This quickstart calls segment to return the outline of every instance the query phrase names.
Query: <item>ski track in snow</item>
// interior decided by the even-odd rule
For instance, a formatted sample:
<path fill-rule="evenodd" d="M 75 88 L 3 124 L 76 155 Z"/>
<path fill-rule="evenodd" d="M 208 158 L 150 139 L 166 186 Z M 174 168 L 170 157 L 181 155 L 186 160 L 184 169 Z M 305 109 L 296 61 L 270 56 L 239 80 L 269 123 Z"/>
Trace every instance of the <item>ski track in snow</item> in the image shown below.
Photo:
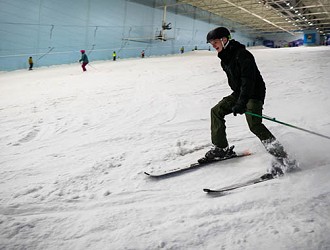
<path fill-rule="evenodd" d="M 300 162 L 302 171 L 215 197 L 203 194 L 202 188 L 218 188 L 259 176 L 269 167 L 271 159 L 257 139 L 249 132 L 243 116 L 227 116 L 227 132 L 230 143 L 235 144 L 238 151 L 248 149 L 254 152 L 251 156 L 210 165 L 170 178 L 155 180 L 144 175 L 143 171 L 156 171 L 188 165 L 204 155 L 210 146 L 209 111 L 222 97 L 231 93 L 227 81 L 214 52 L 194 51 L 183 55 L 93 63 L 84 74 L 78 64 L 39 68 L 30 73 L 22 70 L 0 73 L 0 116 L 1 122 L 0 149 L 0 249 L 222 249 L 330 249 L 330 181 L 329 140 L 321 138 L 271 122 L 264 122 L 283 144 L 290 154 Z M 264 111 L 268 115 L 276 115 L 276 119 L 330 136 L 329 97 L 330 62 L 323 58 L 330 58 L 330 49 L 326 47 L 297 48 L 252 50 L 267 86 L 267 94 Z"/>

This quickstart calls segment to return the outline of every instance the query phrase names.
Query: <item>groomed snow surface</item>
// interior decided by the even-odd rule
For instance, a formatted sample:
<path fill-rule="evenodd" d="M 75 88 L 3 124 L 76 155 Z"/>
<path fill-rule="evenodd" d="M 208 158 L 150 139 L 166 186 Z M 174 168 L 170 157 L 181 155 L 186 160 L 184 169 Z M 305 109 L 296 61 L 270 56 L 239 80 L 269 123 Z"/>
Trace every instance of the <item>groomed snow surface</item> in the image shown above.
<path fill-rule="evenodd" d="M 248 129 L 244 116 L 227 115 L 227 132 L 230 143 L 236 146 L 236 151 L 251 150 L 253 155 L 214 164 L 170 178 L 155 180 L 145 175 L 143 171 L 156 171 L 184 166 L 198 160 L 210 147 L 210 109 L 225 96 L 231 93 L 215 51 L 194 51 L 182 55 L 101 62 L 93 62 L 91 53 L 88 71 L 83 73 L 79 64 L 65 65 L 0 73 L 0 249 L 189 249 L 231 250 L 262 249 L 330 249 L 330 140 L 266 120 L 265 124 L 285 147 L 288 152 L 299 161 L 302 171 L 288 174 L 282 178 L 269 181 L 214 197 L 204 193 L 202 188 L 218 188 L 259 176 L 269 168 L 272 159 L 260 142 Z M 280 121 L 330 136 L 330 47 L 301 47 L 277 49 L 252 49 L 268 90 L 263 113 Z"/>

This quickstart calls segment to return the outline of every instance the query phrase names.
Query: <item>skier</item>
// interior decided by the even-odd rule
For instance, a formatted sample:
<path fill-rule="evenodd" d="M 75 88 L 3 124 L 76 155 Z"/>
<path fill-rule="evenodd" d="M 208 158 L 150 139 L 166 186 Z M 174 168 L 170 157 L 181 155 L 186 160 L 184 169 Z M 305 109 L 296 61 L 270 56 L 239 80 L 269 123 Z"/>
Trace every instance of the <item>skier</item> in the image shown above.
<path fill-rule="evenodd" d="M 228 96 L 224 97 L 220 102 L 211 109 L 211 137 L 214 147 L 206 153 L 205 160 L 211 160 L 215 158 L 222 158 L 231 154 L 235 154 L 231 147 L 229 148 L 226 135 L 225 116 L 232 113 L 235 117 L 238 114 L 243 114 L 248 111 L 262 116 L 262 112 L 265 96 L 265 83 L 259 71 L 253 56 L 241 43 L 232 39 L 228 29 L 224 27 L 219 27 L 207 33 L 207 43 L 210 43 L 217 52 L 221 61 L 221 65 L 227 76 L 229 85 L 233 92 Z M 248 124 L 250 131 L 256 135 L 261 141 L 269 153 L 274 156 L 271 171 L 272 175 L 281 175 L 290 168 L 296 165 L 295 160 L 290 160 L 283 147 L 275 137 L 265 126 L 260 118 L 245 114 L 246 120 Z"/>
<path fill-rule="evenodd" d="M 181 54 L 185 53 L 184 52 L 184 47 L 183 45 L 180 49 Z"/>
<path fill-rule="evenodd" d="M 89 62 L 87 55 L 85 54 L 85 50 L 80 50 L 81 54 L 81 60 L 80 58 L 79 62 L 82 62 L 82 67 L 83 71 L 86 71 L 86 66 Z"/>
<path fill-rule="evenodd" d="M 145 51 L 143 49 L 141 52 L 141 58 L 144 58 L 145 56 Z"/>
<path fill-rule="evenodd" d="M 116 53 L 117 52 L 113 51 L 113 61 L 116 61 Z"/>
<path fill-rule="evenodd" d="M 29 70 L 32 70 L 33 68 L 33 60 L 31 56 L 30 56 L 28 60 L 29 66 Z"/>

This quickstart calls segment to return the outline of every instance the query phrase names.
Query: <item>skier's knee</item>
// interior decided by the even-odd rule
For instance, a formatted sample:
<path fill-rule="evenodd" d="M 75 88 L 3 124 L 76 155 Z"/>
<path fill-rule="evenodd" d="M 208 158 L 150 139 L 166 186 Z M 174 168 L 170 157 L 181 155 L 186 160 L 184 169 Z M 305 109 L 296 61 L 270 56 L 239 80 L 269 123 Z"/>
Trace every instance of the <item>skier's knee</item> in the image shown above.
<path fill-rule="evenodd" d="M 220 105 L 217 105 L 212 108 L 211 109 L 211 117 L 213 116 L 221 118 L 224 118 L 225 115 L 221 107 L 218 106 Z"/>

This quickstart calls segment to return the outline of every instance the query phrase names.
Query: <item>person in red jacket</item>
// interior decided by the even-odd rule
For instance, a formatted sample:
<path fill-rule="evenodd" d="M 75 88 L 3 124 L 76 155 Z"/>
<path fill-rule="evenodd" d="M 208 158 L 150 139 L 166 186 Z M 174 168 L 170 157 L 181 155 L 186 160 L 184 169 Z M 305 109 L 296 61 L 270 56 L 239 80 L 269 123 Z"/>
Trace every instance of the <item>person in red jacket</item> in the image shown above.
<path fill-rule="evenodd" d="M 80 53 L 81 51 L 81 60 L 80 58 L 79 62 L 82 62 L 82 67 L 83 71 L 86 71 L 86 66 L 89 62 L 87 55 L 85 54 L 85 50 L 81 50 Z"/>

